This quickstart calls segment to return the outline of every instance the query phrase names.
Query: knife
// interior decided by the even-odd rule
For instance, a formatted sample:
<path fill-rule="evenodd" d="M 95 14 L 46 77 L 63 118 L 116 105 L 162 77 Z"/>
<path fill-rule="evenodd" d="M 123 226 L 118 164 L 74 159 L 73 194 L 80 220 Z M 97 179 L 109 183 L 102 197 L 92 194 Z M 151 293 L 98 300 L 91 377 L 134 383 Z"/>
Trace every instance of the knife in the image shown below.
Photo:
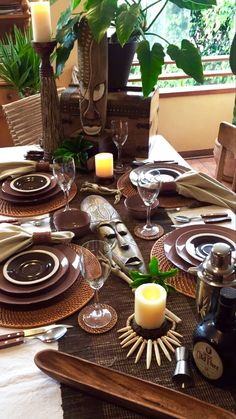
<path fill-rule="evenodd" d="M 44 350 L 37 353 L 34 360 L 39 369 L 51 377 L 63 383 L 92 395 L 117 404 L 149 417 L 153 417 L 161 419 L 180 418 L 190 419 L 203 417 L 205 419 L 219 418 L 224 419 L 235 419 L 234 413 L 221 408 L 175 390 L 122 373 L 56 350 Z"/>
<path fill-rule="evenodd" d="M 133 166 L 139 166 L 150 163 L 151 164 L 178 164 L 178 162 L 174 160 L 159 160 L 143 159 L 135 159 L 137 160 L 133 160 L 132 163 Z"/>
<path fill-rule="evenodd" d="M 65 327 L 68 328 L 66 329 L 74 327 L 72 325 L 56 324 L 52 325 L 51 325 L 29 329 L 22 330 L 15 332 L 11 332 L 6 334 L 0 335 L 0 349 L 6 348 L 11 346 L 15 346 L 20 344 L 24 342 L 24 338 L 41 334 L 58 327 L 59 326 Z"/>

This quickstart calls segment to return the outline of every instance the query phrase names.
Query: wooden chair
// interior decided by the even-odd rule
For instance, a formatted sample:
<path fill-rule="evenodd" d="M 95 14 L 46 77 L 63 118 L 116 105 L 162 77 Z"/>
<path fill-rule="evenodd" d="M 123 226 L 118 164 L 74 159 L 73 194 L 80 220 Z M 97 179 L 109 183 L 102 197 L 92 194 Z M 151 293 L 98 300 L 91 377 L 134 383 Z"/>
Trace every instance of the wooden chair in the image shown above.
<path fill-rule="evenodd" d="M 231 152 L 235 160 L 235 164 L 232 182 L 232 190 L 236 192 L 236 126 L 226 122 L 221 122 L 218 135 L 218 141 L 221 146 L 220 152 L 216 170 L 216 179 L 222 182 L 223 178 L 223 174 L 224 168 L 227 163 L 226 156 L 227 156 L 227 152 Z"/>
<path fill-rule="evenodd" d="M 42 137 L 42 124 L 41 105 L 41 101 L 40 94 L 36 94 L 21 99 L 11 103 L 3 105 L 2 106 L 13 142 L 15 146 L 24 145 L 36 144 L 40 144 Z M 60 95 L 64 88 L 58 88 L 58 94 Z"/>

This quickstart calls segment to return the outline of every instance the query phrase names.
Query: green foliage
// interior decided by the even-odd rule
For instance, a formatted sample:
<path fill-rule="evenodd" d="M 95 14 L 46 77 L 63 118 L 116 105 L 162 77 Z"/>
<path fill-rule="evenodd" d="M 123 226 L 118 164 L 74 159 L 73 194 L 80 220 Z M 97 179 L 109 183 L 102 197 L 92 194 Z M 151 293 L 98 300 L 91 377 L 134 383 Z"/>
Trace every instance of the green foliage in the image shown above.
<path fill-rule="evenodd" d="M 32 33 L 30 29 L 22 33 L 15 25 L 12 35 L 7 35 L 5 43 L 0 39 L 0 77 L 5 81 L 16 88 L 20 96 L 26 96 L 38 92 L 40 87 L 39 68 L 40 62 L 40 58 L 31 45 Z"/>
<path fill-rule="evenodd" d="M 166 283 L 167 278 L 175 276 L 178 271 L 178 269 L 177 268 L 173 268 L 168 271 L 164 272 L 159 271 L 158 259 L 154 256 L 153 256 L 149 264 L 149 272 L 144 274 L 138 271 L 130 271 L 129 274 L 133 282 L 130 284 L 131 288 L 136 288 L 141 285 L 147 283 L 156 283 L 162 286 L 167 292 L 168 293 L 172 291 L 175 291 L 175 288 Z"/>
<path fill-rule="evenodd" d="M 157 33 L 150 33 L 149 30 L 158 20 L 162 12 L 168 4 L 175 4 L 179 8 L 185 10 L 202 10 L 210 8 L 216 4 L 216 0 L 156 0 L 158 1 L 147 0 L 143 8 L 140 0 L 123 0 L 122 5 L 116 0 L 86 0 L 83 6 L 83 12 L 79 15 L 74 13 L 75 4 L 79 3 L 75 2 L 70 2 L 68 7 L 61 16 L 58 23 L 56 37 L 59 44 L 57 51 L 57 72 L 59 76 L 67 59 L 76 39 L 77 33 L 76 26 L 82 17 L 86 18 L 95 39 L 99 43 L 111 25 L 114 27 L 119 42 L 122 46 L 126 44 L 130 37 L 135 34 L 139 36 L 140 40 L 137 50 L 140 64 L 143 94 L 146 97 L 150 94 L 154 87 L 162 70 L 164 63 L 164 58 L 168 53 L 168 49 L 164 49 L 160 44 L 155 43 L 153 48 L 150 47 L 149 37 L 154 36 L 163 40 L 168 46 L 170 43 Z M 177 45 L 173 45 L 171 48 L 175 47 L 175 54 L 178 60 L 178 66 L 184 70 L 189 75 L 199 82 L 202 82 L 203 78 L 202 66 L 200 56 L 197 50 L 188 42 L 188 44 L 182 45 L 180 50 Z M 160 9 L 156 9 L 156 4 L 160 4 Z"/>
<path fill-rule="evenodd" d="M 85 140 L 84 136 L 80 134 L 77 137 L 64 140 L 61 147 L 58 148 L 54 153 L 54 157 L 64 156 L 69 157 L 73 157 L 74 159 L 76 168 L 80 169 L 82 168 L 86 168 L 88 157 L 89 157 L 88 152 L 93 146 L 89 141 Z"/>

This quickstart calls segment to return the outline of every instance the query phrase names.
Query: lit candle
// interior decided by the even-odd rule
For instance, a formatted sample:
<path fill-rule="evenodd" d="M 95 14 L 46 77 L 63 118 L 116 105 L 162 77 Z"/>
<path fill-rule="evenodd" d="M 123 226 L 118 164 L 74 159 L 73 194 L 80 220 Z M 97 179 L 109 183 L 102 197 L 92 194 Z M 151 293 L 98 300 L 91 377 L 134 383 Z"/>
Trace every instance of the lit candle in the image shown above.
<path fill-rule="evenodd" d="M 95 172 L 97 177 L 104 178 L 109 178 L 113 177 L 113 154 L 109 153 L 100 153 L 96 155 L 95 156 Z"/>
<path fill-rule="evenodd" d="M 165 311 L 167 294 L 164 288 L 157 284 L 149 284 L 151 283 L 141 285 L 136 289 L 135 294 L 135 320 L 137 324 L 143 328 L 148 329 L 155 329 L 161 326 L 165 319 Z"/>
<path fill-rule="evenodd" d="M 32 29 L 33 31 L 33 41 L 36 42 L 49 42 L 51 39 L 51 35 L 52 31 L 51 26 L 50 5 L 49 1 L 38 1 L 36 2 L 31 2 Z"/>

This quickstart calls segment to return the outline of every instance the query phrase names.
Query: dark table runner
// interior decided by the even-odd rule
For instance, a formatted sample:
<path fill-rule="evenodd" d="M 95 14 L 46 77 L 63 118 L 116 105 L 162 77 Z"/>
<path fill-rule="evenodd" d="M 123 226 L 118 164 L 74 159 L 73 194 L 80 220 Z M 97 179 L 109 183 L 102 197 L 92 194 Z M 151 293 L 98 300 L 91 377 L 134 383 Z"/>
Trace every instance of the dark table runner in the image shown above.
<path fill-rule="evenodd" d="M 169 362 L 162 353 L 161 358 L 161 367 L 158 366 L 153 355 L 150 369 L 146 370 L 144 353 L 139 362 L 134 364 L 135 354 L 126 359 L 128 348 L 121 348 L 117 330 L 125 326 L 127 317 L 134 312 L 134 296 L 128 285 L 121 279 L 111 274 L 99 293 L 101 302 L 108 303 L 117 311 L 118 321 L 115 327 L 109 332 L 98 335 L 85 333 L 78 325 L 77 319 L 78 313 L 72 316 L 66 321 L 77 326 L 68 331 L 67 335 L 59 341 L 59 350 L 99 364 L 176 390 L 183 391 L 174 384 L 171 378 L 175 368 L 175 354 L 171 353 L 172 362 Z M 90 396 L 66 386 L 61 385 L 64 419 L 81 419 L 102 418 L 131 419 L 144 417 L 125 409 Z M 197 371 L 192 364 L 194 387 L 183 390 L 187 394 L 232 411 L 236 412 L 236 386 L 229 388 L 220 388 L 205 380 Z M 183 335 L 182 344 L 191 350 L 192 344 L 192 332 L 197 323 L 195 300 L 178 293 L 168 296 L 167 307 L 181 318 L 182 322 L 177 326 L 177 331 Z M 127 215 L 122 199 L 115 207 L 132 235 L 134 226 L 141 222 Z M 170 220 L 164 210 L 160 209 L 152 219 L 163 226 L 166 232 L 170 232 Z M 146 262 L 148 262 L 151 249 L 155 241 L 147 241 L 135 238 Z M 78 206 L 86 194 L 79 191 L 82 181 L 91 180 L 91 175 L 78 174 L 78 196 L 72 201 L 71 206 Z M 91 234 L 74 242 L 81 244 L 95 236 Z M 114 196 L 104 196 L 113 206 Z"/>

